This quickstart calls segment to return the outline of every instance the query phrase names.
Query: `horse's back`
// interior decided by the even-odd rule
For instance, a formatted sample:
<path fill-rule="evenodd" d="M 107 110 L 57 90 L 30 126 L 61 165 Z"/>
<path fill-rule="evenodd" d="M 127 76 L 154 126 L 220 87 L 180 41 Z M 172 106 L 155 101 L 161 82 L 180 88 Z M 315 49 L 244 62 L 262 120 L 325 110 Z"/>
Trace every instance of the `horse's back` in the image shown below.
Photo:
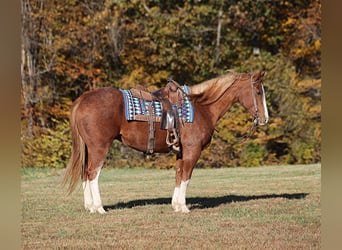
<path fill-rule="evenodd" d="M 122 105 L 123 98 L 121 93 L 118 89 L 111 87 L 103 87 L 105 88 L 100 88 L 83 93 L 75 102 L 76 104 L 76 102 L 80 103 L 84 107 L 89 105 L 97 107 L 105 105 L 106 106 L 110 105 L 111 106 L 116 103 L 121 103 Z"/>

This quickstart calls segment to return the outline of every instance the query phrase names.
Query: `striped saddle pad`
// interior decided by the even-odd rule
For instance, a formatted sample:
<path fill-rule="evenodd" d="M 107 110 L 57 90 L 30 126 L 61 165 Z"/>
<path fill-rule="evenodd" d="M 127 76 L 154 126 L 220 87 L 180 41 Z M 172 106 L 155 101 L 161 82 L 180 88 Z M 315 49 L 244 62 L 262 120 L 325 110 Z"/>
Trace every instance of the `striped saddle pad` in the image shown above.
<path fill-rule="evenodd" d="M 149 117 L 149 106 L 153 105 L 152 106 L 153 118 L 155 122 L 160 122 L 163 109 L 162 108 L 162 103 L 154 100 L 150 101 L 139 98 L 133 96 L 130 90 L 124 90 L 120 89 L 124 97 L 125 109 L 125 116 L 128 121 L 148 121 Z M 194 119 L 194 109 L 192 104 L 190 100 L 186 97 L 185 98 L 182 106 L 178 108 L 178 112 L 183 121 L 188 123 L 192 123 Z M 181 87 L 185 93 L 189 94 L 189 87 L 185 85 Z"/>

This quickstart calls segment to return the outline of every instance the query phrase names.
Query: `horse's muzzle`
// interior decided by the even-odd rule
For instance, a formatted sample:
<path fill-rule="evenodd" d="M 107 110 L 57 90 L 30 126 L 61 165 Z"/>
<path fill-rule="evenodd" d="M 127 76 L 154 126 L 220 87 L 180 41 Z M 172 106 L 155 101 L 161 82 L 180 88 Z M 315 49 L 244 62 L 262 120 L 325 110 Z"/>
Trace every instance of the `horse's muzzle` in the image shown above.
<path fill-rule="evenodd" d="M 258 126 L 262 126 L 267 124 L 269 120 L 268 118 L 263 118 L 259 117 L 255 120 L 258 120 L 256 121 Z"/>
<path fill-rule="evenodd" d="M 268 118 L 256 117 L 255 116 L 254 122 L 253 120 L 254 125 L 258 126 L 262 126 L 267 124 L 269 120 Z"/>

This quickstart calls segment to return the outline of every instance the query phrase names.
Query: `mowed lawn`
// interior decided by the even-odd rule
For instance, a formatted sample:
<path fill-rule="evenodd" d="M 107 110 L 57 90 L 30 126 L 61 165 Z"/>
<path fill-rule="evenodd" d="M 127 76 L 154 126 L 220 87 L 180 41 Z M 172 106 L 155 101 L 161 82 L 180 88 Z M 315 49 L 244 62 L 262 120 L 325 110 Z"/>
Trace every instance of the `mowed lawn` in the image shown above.
<path fill-rule="evenodd" d="M 321 245 L 320 235 L 321 217 L 320 195 L 321 191 L 321 164 L 310 165 L 246 168 L 195 169 L 187 193 L 187 203 L 191 211 L 189 214 L 174 213 L 170 205 L 174 184 L 174 170 L 138 169 L 103 169 L 100 178 L 100 188 L 103 203 L 109 212 L 105 215 L 87 213 L 83 207 L 83 195 L 81 184 L 71 196 L 66 196 L 66 189 L 60 186 L 63 170 L 45 169 L 23 169 L 21 186 L 22 216 L 21 230 L 22 249 L 200 249 L 320 249 Z"/>

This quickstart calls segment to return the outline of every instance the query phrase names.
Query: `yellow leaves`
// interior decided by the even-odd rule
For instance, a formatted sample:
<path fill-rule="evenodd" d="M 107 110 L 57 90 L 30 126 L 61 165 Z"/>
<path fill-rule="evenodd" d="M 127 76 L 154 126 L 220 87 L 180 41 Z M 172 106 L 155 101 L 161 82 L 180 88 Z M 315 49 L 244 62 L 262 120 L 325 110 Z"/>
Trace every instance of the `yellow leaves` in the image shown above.
<path fill-rule="evenodd" d="M 125 89 L 132 88 L 139 84 L 148 87 L 150 84 L 151 86 L 151 76 L 148 75 L 145 71 L 144 67 L 139 67 L 135 69 L 134 69 L 127 75 L 123 76 L 121 80 L 119 82 L 120 86 Z"/>
<path fill-rule="evenodd" d="M 50 116 L 50 117 L 54 117 L 54 119 L 64 119 L 68 120 L 70 113 L 72 102 L 69 98 L 61 98 L 59 101 L 59 102 L 52 106 L 48 107 L 47 111 L 49 112 Z"/>
<path fill-rule="evenodd" d="M 120 81 L 119 82 L 120 87 L 126 89 L 134 87 L 139 84 L 148 87 L 151 91 L 156 89 L 158 85 L 164 85 L 166 84 L 166 80 L 170 75 L 171 74 L 167 71 L 163 70 L 157 71 L 158 72 L 151 74 L 153 75 L 149 74 L 148 73 L 144 67 L 139 67 L 135 69 L 134 69 L 128 74 L 122 77 Z"/>
<path fill-rule="evenodd" d="M 45 130 L 34 138 L 30 139 L 26 138 L 22 140 L 22 167 L 53 168 L 63 168 L 70 156 L 71 148 L 70 139 L 70 128 L 68 120 L 62 118 L 53 129 L 49 128 Z"/>
<path fill-rule="evenodd" d="M 290 57 L 302 75 L 320 75 L 320 61 L 321 39 L 321 31 L 320 24 L 321 20 L 320 15 L 320 1 L 311 1 L 307 7 L 295 9 L 289 9 L 287 19 L 281 23 L 281 28 L 283 33 L 282 46 L 283 53 Z"/>
<path fill-rule="evenodd" d="M 295 42 L 295 47 L 292 48 L 292 54 L 293 54 L 295 58 L 303 57 L 313 55 L 318 51 L 320 50 L 321 46 L 321 42 L 320 40 L 316 40 L 312 43 L 307 43 L 309 42 L 303 39 L 300 39 Z"/>
<path fill-rule="evenodd" d="M 288 20 L 287 18 L 286 22 L 283 23 L 283 26 L 284 28 L 288 26 L 294 25 L 296 23 L 297 19 L 292 17 L 288 17 Z"/>
<path fill-rule="evenodd" d="M 321 79 L 305 79 L 303 80 L 298 82 L 297 85 L 299 87 L 298 92 L 302 93 L 303 97 L 302 98 L 303 111 L 309 116 L 307 117 L 314 118 L 320 116 L 321 111 L 320 96 L 321 83 Z M 319 100 L 314 100 L 317 99 Z"/>
<path fill-rule="evenodd" d="M 314 114 L 312 115 L 317 116 L 321 114 L 321 105 L 316 105 L 314 106 L 310 106 L 308 109 L 309 113 Z"/>
<path fill-rule="evenodd" d="M 170 72 L 165 70 L 161 70 L 157 72 L 153 74 L 152 73 L 153 82 L 155 83 L 159 82 L 160 83 L 162 82 L 170 76 Z"/>
<path fill-rule="evenodd" d="M 279 117 L 273 117 L 268 126 L 270 129 L 274 129 L 279 127 L 283 125 L 284 123 L 284 121 Z"/>
<path fill-rule="evenodd" d="M 110 15 L 110 13 L 108 8 L 104 8 L 104 10 L 100 12 L 97 12 L 92 19 L 93 19 L 94 22 L 101 22 Z"/>
<path fill-rule="evenodd" d="M 321 41 L 322 40 L 319 39 L 315 40 L 315 41 L 313 46 L 316 51 L 320 50 L 321 48 Z"/>
<path fill-rule="evenodd" d="M 306 79 L 299 81 L 297 84 L 299 87 L 308 89 L 309 88 L 320 88 L 321 86 L 321 79 Z"/>

